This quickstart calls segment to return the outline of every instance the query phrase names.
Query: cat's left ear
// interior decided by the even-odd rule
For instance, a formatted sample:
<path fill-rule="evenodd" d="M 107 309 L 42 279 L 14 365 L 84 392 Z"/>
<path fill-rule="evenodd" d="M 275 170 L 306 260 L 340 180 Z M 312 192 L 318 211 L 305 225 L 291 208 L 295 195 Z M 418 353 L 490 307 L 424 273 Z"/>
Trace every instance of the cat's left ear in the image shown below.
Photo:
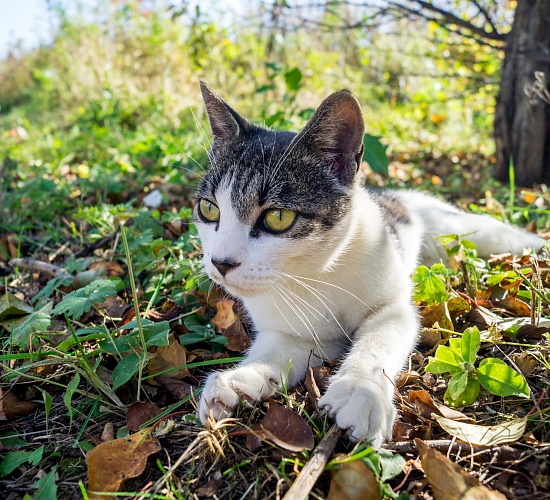
<path fill-rule="evenodd" d="M 363 153 L 364 123 L 359 102 L 349 90 L 345 89 L 332 94 L 323 101 L 310 120 L 294 140 L 295 143 L 301 142 L 306 144 L 308 149 L 331 161 L 333 170 L 341 184 L 347 186 L 351 185 L 359 168 Z"/>
<path fill-rule="evenodd" d="M 201 80 L 200 85 L 201 91 L 206 108 L 213 136 L 215 140 L 222 141 L 228 141 L 236 139 L 249 131 L 252 127 L 249 121 L 242 117 L 234 110 L 215 92 Z"/>

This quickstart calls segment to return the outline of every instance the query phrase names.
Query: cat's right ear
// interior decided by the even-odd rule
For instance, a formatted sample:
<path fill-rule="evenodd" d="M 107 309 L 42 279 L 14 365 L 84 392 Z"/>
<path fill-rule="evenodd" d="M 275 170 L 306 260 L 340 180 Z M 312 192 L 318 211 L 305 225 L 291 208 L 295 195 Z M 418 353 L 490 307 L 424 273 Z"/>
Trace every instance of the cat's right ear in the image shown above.
<path fill-rule="evenodd" d="M 250 122 L 241 116 L 235 111 L 216 93 L 207 85 L 201 81 L 200 86 L 202 95 L 205 105 L 214 139 L 220 141 L 230 141 L 239 137 L 246 133 L 250 130 L 251 126 Z"/>

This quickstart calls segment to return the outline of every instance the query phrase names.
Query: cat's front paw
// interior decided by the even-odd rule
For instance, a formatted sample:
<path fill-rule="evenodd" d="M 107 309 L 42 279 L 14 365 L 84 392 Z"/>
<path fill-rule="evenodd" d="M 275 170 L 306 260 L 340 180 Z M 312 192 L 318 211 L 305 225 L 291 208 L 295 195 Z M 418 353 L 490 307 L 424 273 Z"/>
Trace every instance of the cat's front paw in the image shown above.
<path fill-rule="evenodd" d="M 389 395 L 389 387 L 384 388 L 379 384 L 373 381 L 344 375 L 344 376 L 334 378 L 323 397 L 319 401 L 319 408 L 326 410 L 330 417 L 335 419 L 337 424 L 340 428 L 348 431 L 350 439 L 356 441 L 361 440 L 370 441 L 376 449 L 386 440 L 391 439 L 396 410 Z"/>
<path fill-rule="evenodd" d="M 199 415 L 203 425 L 211 414 L 217 420 L 229 416 L 236 406 L 242 401 L 251 403 L 271 395 L 280 388 L 280 383 L 271 371 L 265 367 L 242 366 L 235 369 L 213 373 L 207 378 L 200 402 Z"/>

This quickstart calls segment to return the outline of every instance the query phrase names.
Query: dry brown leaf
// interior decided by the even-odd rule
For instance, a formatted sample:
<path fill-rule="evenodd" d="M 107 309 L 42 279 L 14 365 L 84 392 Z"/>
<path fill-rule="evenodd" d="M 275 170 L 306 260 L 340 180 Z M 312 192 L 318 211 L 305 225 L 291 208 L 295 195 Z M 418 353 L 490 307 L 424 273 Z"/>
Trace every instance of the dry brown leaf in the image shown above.
<path fill-rule="evenodd" d="M 409 441 L 415 437 L 416 437 L 415 429 L 413 425 L 409 423 L 401 421 L 396 421 L 393 427 L 392 433 L 392 437 L 393 441 Z"/>
<path fill-rule="evenodd" d="M 430 328 L 437 323 L 440 327 L 454 331 L 454 326 L 451 319 L 449 311 L 447 302 L 444 302 L 428 310 L 424 310 L 421 314 L 421 324 L 423 327 Z"/>
<path fill-rule="evenodd" d="M 437 450 L 431 449 L 421 440 L 417 438 L 414 441 L 417 448 L 419 450 L 423 469 L 433 491 L 436 500 L 505 500 L 505 496 L 498 492 L 490 490 L 484 486 L 475 478 L 466 473 L 462 468 Z"/>
<path fill-rule="evenodd" d="M 411 403 L 414 403 L 421 415 L 426 418 L 431 418 L 431 414 L 432 412 L 436 414 L 447 418 L 453 420 L 469 422 L 473 422 L 473 420 L 462 413 L 437 402 L 432 399 L 430 394 L 425 390 L 411 390 L 409 393 L 409 399 Z"/>
<path fill-rule="evenodd" d="M 421 377 L 417 372 L 413 371 L 405 372 L 398 373 L 394 381 L 397 388 L 400 388 L 411 383 L 417 382 Z"/>
<path fill-rule="evenodd" d="M 88 453 L 86 457 L 88 470 L 89 490 L 89 498 L 93 500 L 107 499 L 111 497 L 93 494 L 95 492 L 116 492 L 126 479 L 139 476 L 145 469 L 148 456 L 159 451 L 161 446 L 157 438 L 152 436 L 153 427 L 149 427 L 137 433 L 127 437 L 113 440 L 99 445 Z"/>
<path fill-rule="evenodd" d="M 378 482 L 374 474 L 369 467 L 359 460 L 344 463 L 338 468 L 331 471 L 331 482 L 327 500 L 376 500 L 381 498 Z"/>
<path fill-rule="evenodd" d="M 148 366 L 149 374 L 153 375 L 177 367 L 186 365 L 186 352 L 184 348 L 175 337 L 173 333 L 170 333 L 168 337 L 170 343 L 166 346 L 159 346 L 156 351 L 149 361 Z M 162 374 L 165 376 L 176 379 L 181 379 L 187 376 L 189 372 L 187 368 L 174 369 Z"/>
<path fill-rule="evenodd" d="M 527 418 L 522 418 L 492 426 L 485 426 L 472 424 L 449 419 L 436 415 L 434 417 L 438 423 L 445 431 L 463 441 L 471 444 L 487 446 L 494 446 L 505 443 L 514 442 L 520 439 L 525 432 Z"/>
<path fill-rule="evenodd" d="M 0 387 L 0 420 L 6 420 L 7 418 L 4 411 L 4 399 L 2 390 Z"/>
<path fill-rule="evenodd" d="M 36 407 L 36 403 L 32 402 L 24 401 L 20 400 L 13 392 L 9 392 L 3 396 L 0 402 L 0 410 L 3 409 L 5 419 L 15 418 L 29 415 L 34 411 Z"/>
<path fill-rule="evenodd" d="M 190 384 L 186 383 L 182 381 L 171 378 L 166 375 L 160 375 L 156 376 L 154 380 L 164 387 L 172 396 L 179 400 L 183 399 L 191 394 L 196 388 L 196 387 Z"/>
<path fill-rule="evenodd" d="M 159 414 L 161 411 L 157 404 L 149 401 L 143 402 L 136 402 L 129 406 L 126 418 L 127 426 L 134 432 L 139 430 L 140 426 L 144 424 Z"/>
<path fill-rule="evenodd" d="M 102 435 L 101 436 L 101 442 L 107 442 L 115 439 L 114 428 L 114 424 L 111 422 L 109 422 L 105 424 Z"/>
<path fill-rule="evenodd" d="M 531 308 L 528 304 L 521 300 L 511 296 L 508 296 L 502 300 L 493 302 L 495 307 L 504 309 L 509 312 L 516 316 L 525 317 L 529 317 L 531 314 Z"/>
<path fill-rule="evenodd" d="M 222 299 L 216 303 L 216 308 L 217 312 L 210 322 L 216 326 L 216 330 L 218 333 L 227 328 L 237 319 L 237 315 L 235 313 L 233 309 L 235 302 L 229 299 Z"/>
<path fill-rule="evenodd" d="M 316 383 L 313 372 L 313 370 L 310 366 L 307 371 L 304 383 L 308 392 L 307 393 L 308 399 L 311 404 L 313 408 L 317 408 L 317 404 L 321 396 L 321 393 Z"/>
<path fill-rule="evenodd" d="M 250 338 L 247 333 L 240 319 L 237 317 L 235 321 L 227 327 L 223 333 L 223 335 L 227 338 L 228 342 L 227 347 L 232 350 L 241 353 L 247 350 L 250 343 Z"/>
<path fill-rule="evenodd" d="M 538 364 L 537 358 L 527 351 L 523 351 L 512 356 L 514 363 L 520 371 L 524 377 L 528 377 L 533 374 Z"/>
<path fill-rule="evenodd" d="M 543 339 L 543 335 L 550 332 L 550 328 L 527 324 L 521 326 L 515 333 L 515 337 L 520 341 L 541 340 Z"/>
<path fill-rule="evenodd" d="M 267 412 L 264 418 L 253 429 L 262 439 L 266 439 L 287 450 L 297 452 L 301 451 L 304 449 L 311 450 L 314 445 L 314 438 L 312 430 L 307 421 L 295 412 L 280 405 L 270 398 Z"/>

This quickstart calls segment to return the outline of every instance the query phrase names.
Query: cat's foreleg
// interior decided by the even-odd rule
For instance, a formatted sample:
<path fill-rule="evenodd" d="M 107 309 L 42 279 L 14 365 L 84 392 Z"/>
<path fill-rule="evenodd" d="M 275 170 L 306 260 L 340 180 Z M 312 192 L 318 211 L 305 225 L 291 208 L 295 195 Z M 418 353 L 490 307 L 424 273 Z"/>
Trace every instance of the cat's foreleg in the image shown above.
<path fill-rule="evenodd" d="M 299 382 L 305 375 L 307 369 L 309 356 L 314 346 L 308 341 L 290 335 L 269 331 L 264 331 L 258 333 L 246 357 L 236 368 L 213 373 L 207 378 L 200 402 L 199 416 L 203 424 L 211 413 L 216 420 L 230 415 L 232 411 L 241 401 L 254 402 L 271 395 L 275 392 L 281 390 L 283 386 L 292 386 Z"/>
<path fill-rule="evenodd" d="M 355 333 L 351 350 L 338 371 L 331 379 L 329 387 L 319 402 L 319 407 L 325 409 L 336 422 L 339 427 L 348 431 L 351 439 L 371 441 L 375 447 L 379 447 L 384 440 L 391 438 L 396 411 L 392 402 L 394 392 L 393 379 L 402 368 L 416 341 L 418 330 L 418 320 L 416 310 L 409 300 L 403 299 L 380 309 L 365 320 Z"/>

